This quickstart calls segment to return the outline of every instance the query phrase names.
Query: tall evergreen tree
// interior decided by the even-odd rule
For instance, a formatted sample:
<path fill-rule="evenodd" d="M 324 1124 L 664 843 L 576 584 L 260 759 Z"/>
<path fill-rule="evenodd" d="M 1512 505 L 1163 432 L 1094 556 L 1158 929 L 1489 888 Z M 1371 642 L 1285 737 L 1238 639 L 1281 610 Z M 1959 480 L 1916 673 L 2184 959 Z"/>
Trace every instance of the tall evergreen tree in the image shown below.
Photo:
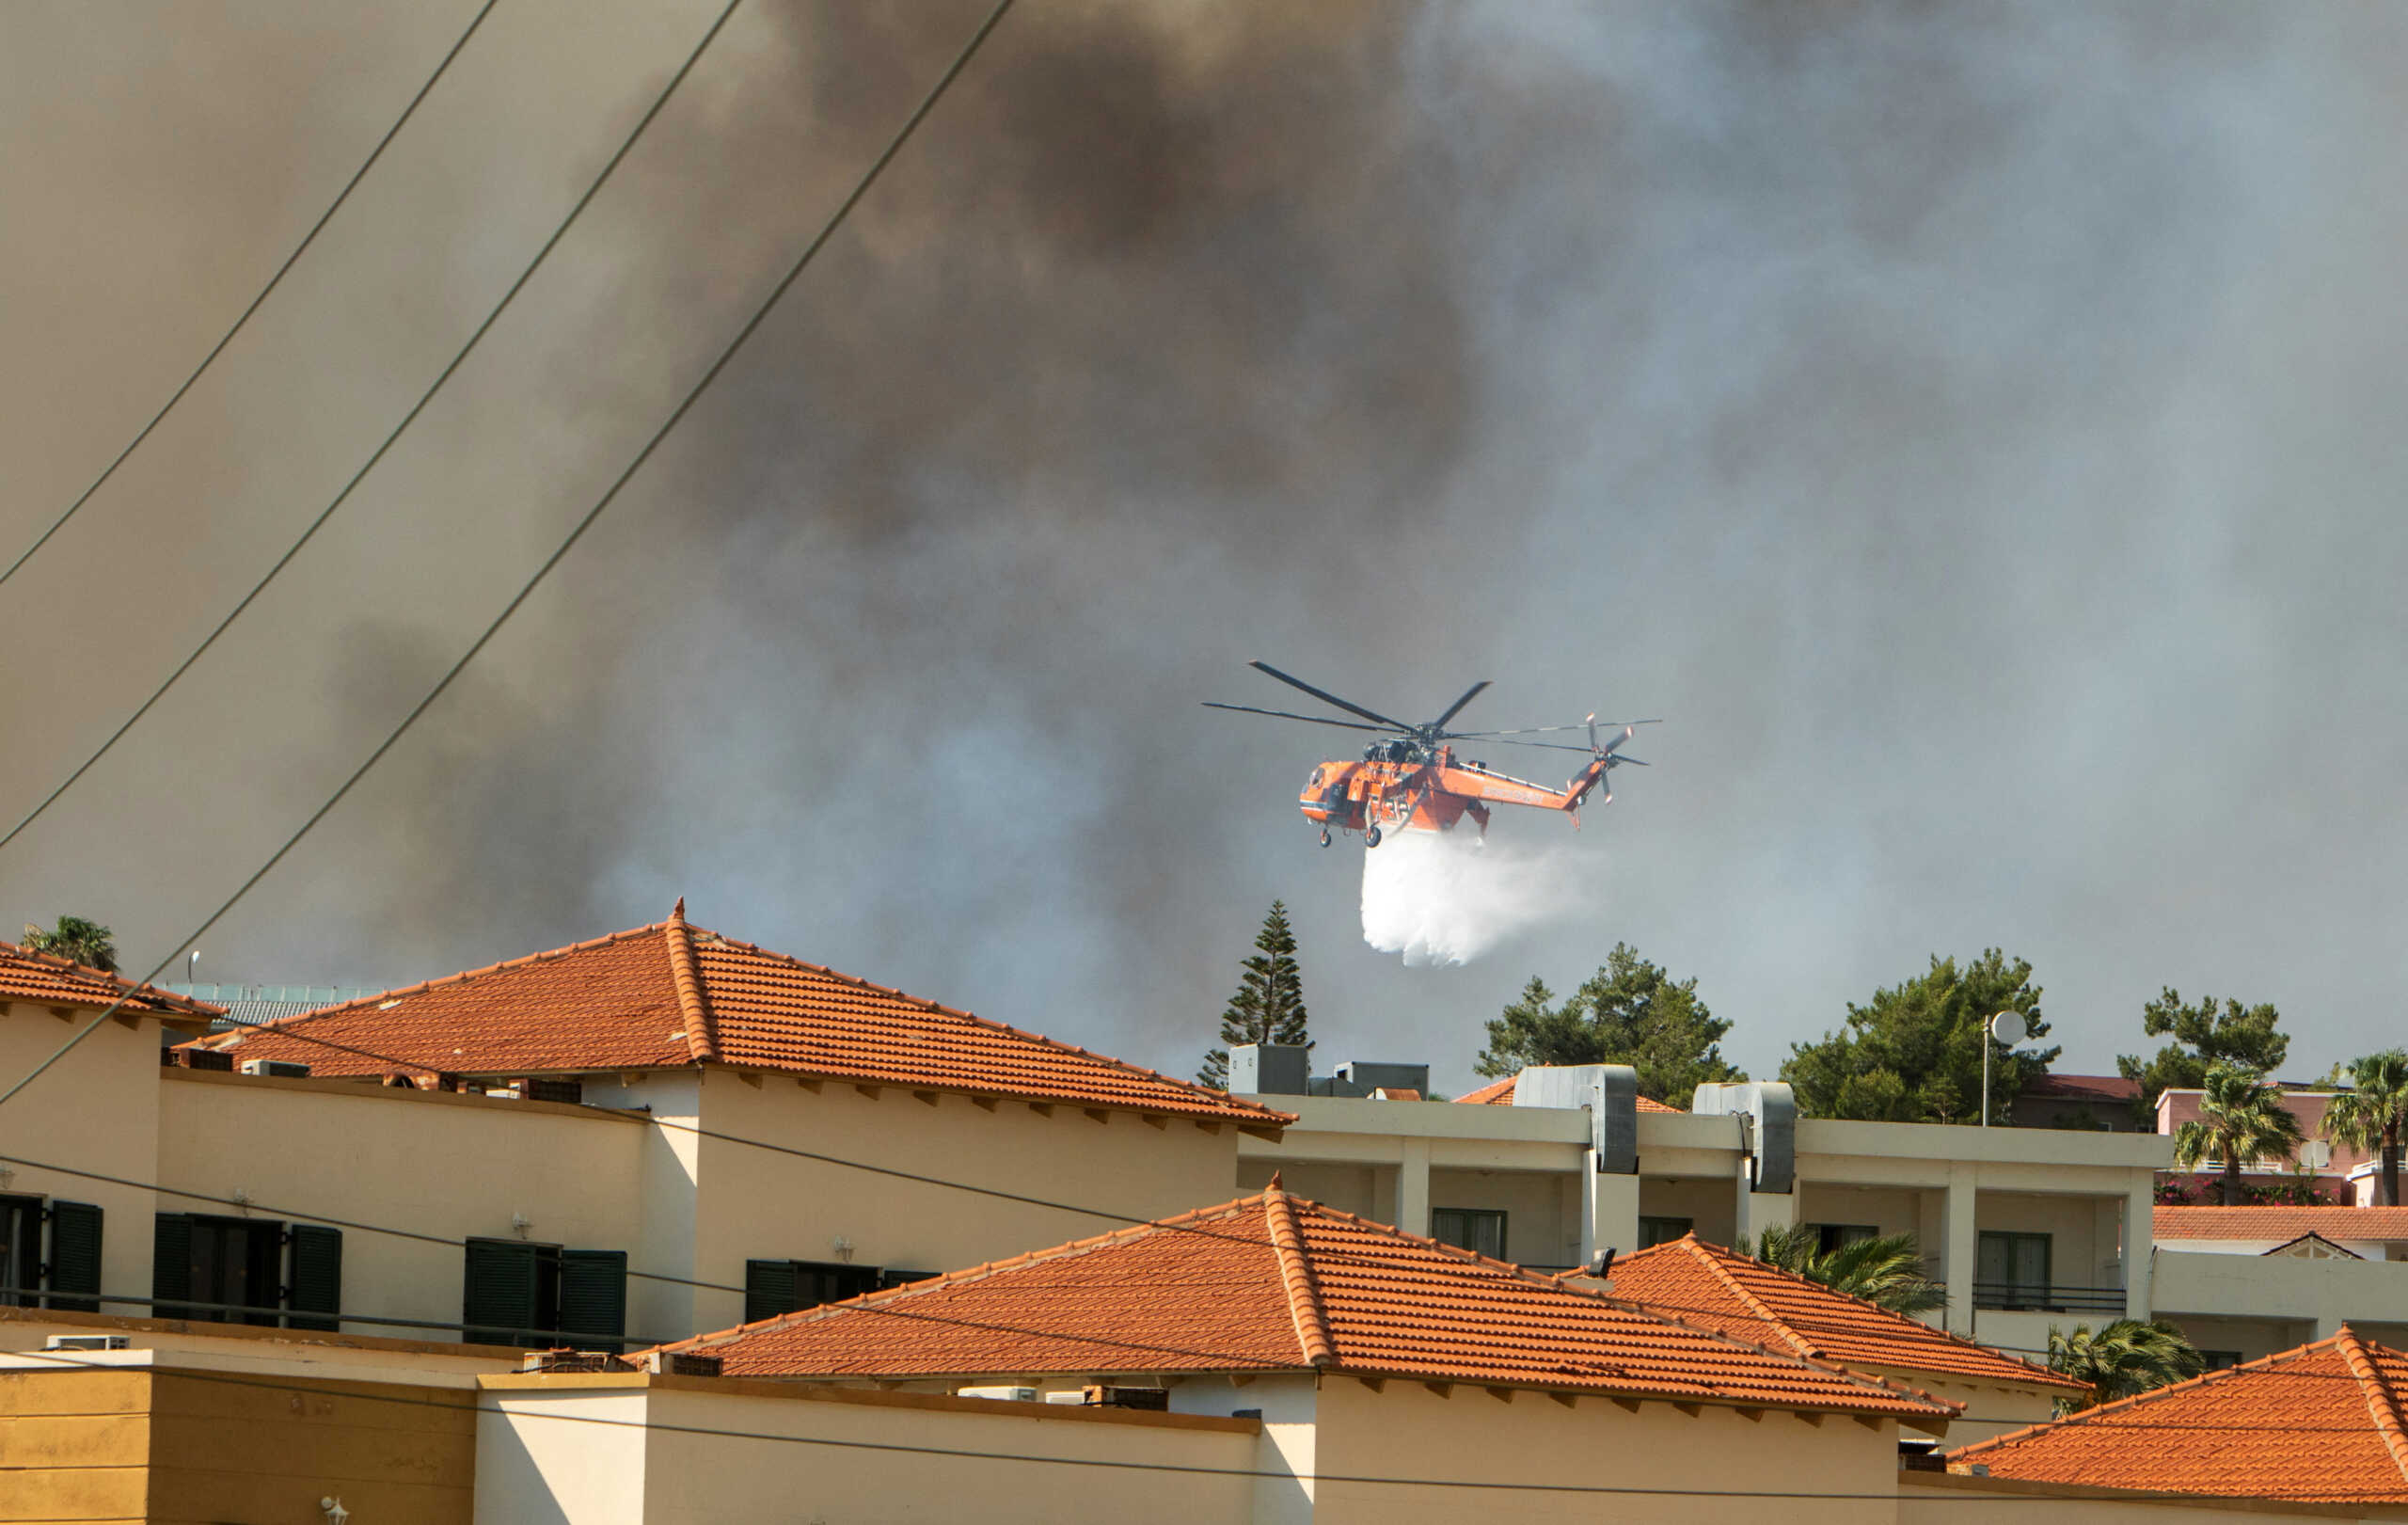
<path fill-rule="evenodd" d="M 64 958 L 87 966 L 113 973 L 118 967 L 112 929 L 84 917 L 61 914 L 53 928 L 46 930 L 35 924 L 25 925 L 24 946 L 30 951 Z"/>
<path fill-rule="evenodd" d="M 2141 1092 L 2134 1102 L 2135 1117 L 2142 1126 L 2153 1129 L 2160 1097 L 2166 1088 L 2202 1088 L 2209 1068 L 2222 1062 L 2270 1074 L 2286 1061 L 2289 1038 L 2279 1030 L 2277 1008 L 2266 1003 L 2246 1007 L 2236 999 L 2209 996 L 2189 1004 L 2170 986 L 2143 1009 L 2144 1032 L 2150 1037 L 2170 1036 L 2175 1040 L 2151 1056 L 2120 1056 L 2116 1062 L 2121 1076 L 2140 1082 Z"/>
<path fill-rule="evenodd" d="M 1934 956 L 1926 974 L 1877 992 L 1865 1006 L 1850 1005 L 1842 1029 L 1812 1043 L 1796 1043 L 1780 1074 L 1793 1086 L 1800 1114 L 1824 1119 L 1956 1123 L 1976 1122 L 1981 1115 L 1984 1051 L 1994 1045 L 1986 1029 L 1993 1014 L 2010 1009 L 2025 1016 L 2032 1039 L 2045 1038 L 2051 1028 L 2040 1017 L 2040 989 L 2031 982 L 2032 965 L 1993 948 L 1964 963 Z M 1990 1115 L 1993 1121 L 2011 1121 L 2011 1105 L 2028 1077 L 2045 1072 L 2060 1048 L 1997 1047 L 1990 1069 Z"/>
<path fill-rule="evenodd" d="M 1618 942 L 1603 966 L 1558 1007 L 1545 982 L 1533 977 L 1517 999 L 1488 1024 L 1488 1046 L 1477 1058 L 1476 1072 L 1492 1078 L 1511 1075 L 1530 1065 L 1629 1064 L 1637 1070 L 1640 1095 L 1685 1107 L 1698 1084 L 1746 1078 L 1719 1054 L 1719 1041 L 1732 1025 L 1715 1017 L 1696 993 L 1696 980 L 1673 981 L 1666 971 Z"/>
<path fill-rule="evenodd" d="M 1226 1087 L 1230 1046 L 1267 1043 L 1311 1047 L 1293 936 L 1282 900 L 1274 900 L 1255 942 L 1256 954 L 1243 961 L 1244 976 L 1221 1019 L 1220 1046 L 1208 1051 L 1197 1077 L 1200 1083 L 1217 1088 Z"/>

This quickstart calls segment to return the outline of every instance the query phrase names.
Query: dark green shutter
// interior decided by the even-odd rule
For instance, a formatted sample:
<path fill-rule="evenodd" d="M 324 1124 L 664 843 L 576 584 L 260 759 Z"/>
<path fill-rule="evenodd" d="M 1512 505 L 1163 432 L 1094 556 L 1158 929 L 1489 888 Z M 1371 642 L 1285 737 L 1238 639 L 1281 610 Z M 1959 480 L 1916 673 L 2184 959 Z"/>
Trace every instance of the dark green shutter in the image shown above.
<path fill-rule="evenodd" d="M 51 1248 L 47 1283 L 53 1294 L 46 1305 L 55 1310 L 97 1312 L 100 1307 L 97 1295 L 101 1292 L 103 1209 L 95 1204 L 55 1200 L 50 1205 Z M 60 1293 L 82 1295 L 56 1296 Z"/>
<path fill-rule="evenodd" d="M 155 1215 L 151 1316 L 164 1319 L 188 1318 L 189 1310 L 177 1305 L 191 1296 L 192 1246 L 192 1215 L 162 1213 Z"/>
<path fill-rule="evenodd" d="M 472 1238 L 466 1245 L 464 1289 L 465 1337 L 473 1343 L 523 1344 L 536 1321 L 536 1247 L 527 1243 Z"/>
<path fill-rule="evenodd" d="M 341 1306 L 342 1238 L 341 1230 L 318 1225 L 293 1225 L 289 1233 L 291 1258 L 286 1307 L 291 1311 L 285 1324 L 291 1328 L 334 1331 L 340 1327 L 336 1315 Z"/>
<path fill-rule="evenodd" d="M 561 1331 L 577 1337 L 572 1342 L 578 1347 L 619 1351 L 626 1329 L 626 1252 L 614 1250 L 563 1249 L 560 1257 Z"/>
<path fill-rule="evenodd" d="M 751 1324 L 794 1311 L 798 1309 L 797 1272 L 795 1262 L 781 1260 L 750 1260 L 746 1263 L 744 1323 Z"/>

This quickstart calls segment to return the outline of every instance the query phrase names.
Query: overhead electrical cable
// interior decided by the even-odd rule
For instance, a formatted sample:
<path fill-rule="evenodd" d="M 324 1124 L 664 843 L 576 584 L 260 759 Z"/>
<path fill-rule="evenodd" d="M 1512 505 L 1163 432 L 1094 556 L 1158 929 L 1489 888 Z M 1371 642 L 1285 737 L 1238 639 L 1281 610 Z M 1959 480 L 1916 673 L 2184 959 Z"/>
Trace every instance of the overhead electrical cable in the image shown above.
<path fill-rule="evenodd" d="M 960 52 L 751 316 L 612 483 L 450 668 L 353 772 L 233 893 L 137 982 L 148 985 L 220 920 L 331 812 L 448 689 L 586 533 L 761 325 L 870 189 L 1016 1 L 999 0 Z M 59 1048 L 0 1094 L 0 1105 L 4 1105 L 124 1006 L 131 990 L 72 1034 Z M 714 36 L 740 0 L 733 0 L 711 28 Z"/>
<path fill-rule="evenodd" d="M 0 838 L 2 850 L 27 829 L 116 746 L 214 645 L 328 522 L 469 357 L 578 219 L 699 60 L 742 0 L 730 1 L 562 221 L 466 342 L 327 505 L 219 622 L 93 752 Z"/>
<path fill-rule="evenodd" d="M 193 371 L 89 485 L 0 573 L 0 585 L 4 585 L 99 491 L 143 443 L 247 324 L 368 174 L 499 1 L 485 0 L 430 75 L 341 191 L 220 339 L 212 346 Z"/>
<path fill-rule="evenodd" d="M 1898 1503 L 1903 1493 L 1794 1490 L 1749 1490 L 1617 1485 L 1553 1484 L 1500 1480 L 1336 1473 L 988 1451 L 796 1435 L 542 1410 L 502 1410 L 497 1417 L 671 1434 L 958 1459 L 1259 1480 L 1311 1485 L 1336 1484 L 1497 1492 L 1562 1493 L 1585 1496 L 1691 1497 L 1743 1501 L 1818 1501 Z M 259 1377 L 153 1365 L 145 1370 L 180 1379 L 311 1396 L 326 1395 L 325 1384 L 280 1383 Z M 2064 1506 L 2067 1498 L 2046 1494 L 1937 1494 L 1929 1501 L 1986 1506 L 2018 1502 Z M 56 1352 L 8 1352 L 0 1357 L 87 1370 L 123 1370 L 122 1366 L 101 1358 Z M 424 1406 L 426 1399 L 396 1392 L 343 1391 L 341 1398 Z M 2170 1501 L 2196 1501 L 2204 1507 L 2221 1503 L 2226 1496 L 2164 1492 L 2147 1495 Z M 2396 1497 L 2395 1487 L 2330 1490 L 2332 1499 Z M 2300 1426 L 2320 1433 L 2364 1434 L 2361 1427 Z M 2233 1426 L 2253 1431 L 2279 1426 Z"/>

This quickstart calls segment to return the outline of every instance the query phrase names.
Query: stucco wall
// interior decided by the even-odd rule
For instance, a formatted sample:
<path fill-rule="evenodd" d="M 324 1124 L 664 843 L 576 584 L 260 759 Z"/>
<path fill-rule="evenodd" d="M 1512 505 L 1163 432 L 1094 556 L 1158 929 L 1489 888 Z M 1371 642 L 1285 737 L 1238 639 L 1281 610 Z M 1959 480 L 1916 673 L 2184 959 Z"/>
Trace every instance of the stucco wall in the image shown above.
<path fill-rule="evenodd" d="M 156 1164 L 160 1184 L 222 1198 L 247 1191 L 261 1218 L 312 1213 L 447 1238 L 514 1237 L 514 1215 L 531 1219 L 525 1238 L 578 1248 L 626 1249 L 632 1269 L 651 1269 L 639 1183 L 640 1158 L 650 1130 L 642 1122 L 591 1108 L 399 1090 L 331 1080 L 279 1080 L 170 1070 L 154 1085 L 166 1145 Z M 353 1229 L 344 1231 L 342 1309 L 353 1313 L 456 1324 L 462 1315 L 462 1248 Z M 150 1293 L 148 1204 L 138 1229 L 142 1267 L 135 1290 Z M 165 1197 L 160 1210 L 230 1213 L 232 1208 Z M 647 1328 L 631 1320 L 630 1334 L 676 1338 L 689 1330 Z M 402 1334 L 404 1327 L 362 1323 L 344 1326 L 367 1333 Z"/>
<path fill-rule="evenodd" d="M 2340 1324 L 2408 1323 L 2408 1265 L 2397 1263 L 2199 1254 L 2168 1251 L 2154 1258 L 2155 1308 L 2166 1316 L 2202 1315 L 2305 1321 L 2314 1326 L 2316 1339 L 2334 1333 Z"/>
<path fill-rule="evenodd" d="M 1504 1212 L 1506 1215 L 1505 1258 L 1520 1263 L 1559 1268 L 1579 1263 L 1579 1177 L 1555 1173 L 1434 1169 L 1430 1177 L 1431 1209 L 1464 1208 Z"/>
<path fill-rule="evenodd" d="M 1466 1520 L 1723 1522 L 1760 1525 L 1766 1520 L 1857 1525 L 1893 1519 L 1897 1432 L 1888 1421 L 1876 1429 L 1835 1416 L 1814 1426 L 1785 1411 L 1768 1410 L 1752 1422 L 1735 1410 L 1706 1406 L 1692 1417 L 1666 1404 L 1645 1403 L 1635 1414 L 1604 1398 L 1582 1398 L 1570 1410 L 1540 1392 L 1518 1391 L 1508 1404 L 1478 1387 L 1459 1384 L 1442 1398 L 1418 1382 L 1390 1381 L 1378 1392 L 1353 1379 L 1332 1378 L 1320 1392 L 1316 1525 L 1458 1525 Z M 1629 1491 L 1589 1493 L 1423 1487 L 1335 1481 L 1346 1476 L 1515 1483 L 1544 1482 Z M 1723 1496 L 1725 1489 L 1876 1496 L 1872 1499 L 1772 1500 Z M 1650 1495 L 1648 1487 L 1683 1491 Z"/>
<path fill-rule="evenodd" d="M 0 1155 L 57 1165 L 136 1182 L 153 1181 L 159 1152 L 157 1082 L 160 1026 L 143 1018 L 132 1029 L 112 1018 L 0 1110 Z M 150 1191 L 16 1164 L 0 1183 L 0 1191 L 94 1203 L 103 1207 L 103 1290 L 147 1295 L 150 1291 L 152 1197 Z M 48 1057 L 96 1012 L 75 1010 L 63 1022 L 45 1008 L 19 1003 L 0 1008 L 0 1075 L 9 1084 Z"/>
<path fill-rule="evenodd" d="M 477 1517 L 520 1525 L 719 1525 L 733 1520 L 1053 1522 L 1067 1519 L 1144 1519 L 1173 1525 L 1249 1525 L 1257 1435 L 1245 1422 L 1116 1414 L 895 1394 L 811 1399 L 764 1384 L 726 1384 L 724 1392 L 657 1382 L 649 1388 L 488 1388 Z M 1158 1464 L 1206 1471 L 1155 1471 L 1133 1466 L 1079 1466 L 1084 1461 Z M 576 1422 L 584 1418 L 649 1422 L 645 1432 Z"/>
<path fill-rule="evenodd" d="M 1240 1163 L 1237 1179 L 1240 1193 L 1250 1194 L 1265 1187 L 1274 1172 L 1281 1175 L 1283 1187 L 1299 1196 L 1382 1223 L 1393 1223 L 1396 1213 L 1396 1168 L 1378 1165 L 1311 1161 L 1283 1162 L 1244 1158 Z"/>
<path fill-rule="evenodd" d="M 710 1131 L 928 1177 L 1104 1211 L 1069 1212 L 775 1152 L 718 1138 L 699 1140 L 700 1194 L 693 1234 L 698 1279 L 741 1286 L 747 1258 L 840 1259 L 834 1241 L 849 1241 L 852 1263 L 935 1273 L 959 1269 L 1235 1199 L 1236 1131 L 1226 1123 L 1214 1134 L 1183 1120 L 1153 1127 L 1135 1114 L 1106 1110 L 1099 1120 L 1074 1105 L 1055 1105 L 1047 1116 L 1022 1103 L 997 1102 L 990 1110 L 960 1095 L 934 1093 L 932 1104 L 902 1088 L 884 1088 L 874 1100 L 847 1083 L 830 1081 L 814 1092 L 788 1077 L 768 1076 L 756 1088 L 731 1072 L 711 1071 L 702 1077 L 702 1124 Z M 703 1292 L 696 1295 L 698 1327 L 713 1330 L 741 1321 L 741 1295 Z"/>
<path fill-rule="evenodd" d="M 0 1520 L 277 1521 L 317 1518 L 319 1500 L 335 1496 L 359 1518 L 403 1525 L 469 1525 L 475 1468 L 475 1395 L 469 1391 L 317 1380 L 287 1373 L 232 1382 L 218 1374 L 144 1370 L 51 1369 L 0 1371 Z"/>

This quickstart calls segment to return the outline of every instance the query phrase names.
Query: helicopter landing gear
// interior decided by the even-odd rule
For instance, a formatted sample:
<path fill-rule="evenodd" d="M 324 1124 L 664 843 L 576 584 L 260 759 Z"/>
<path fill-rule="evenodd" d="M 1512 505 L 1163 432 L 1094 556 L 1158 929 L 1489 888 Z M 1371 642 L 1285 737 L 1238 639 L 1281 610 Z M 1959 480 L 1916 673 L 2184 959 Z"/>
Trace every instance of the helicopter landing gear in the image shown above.
<path fill-rule="evenodd" d="M 1323 826 L 1319 834 L 1320 845 L 1324 849 L 1328 848 L 1332 841 L 1332 835 L 1327 828 Z"/>
<path fill-rule="evenodd" d="M 1375 849 L 1384 840 L 1381 827 L 1375 823 L 1367 828 L 1365 840 L 1367 849 Z"/>

